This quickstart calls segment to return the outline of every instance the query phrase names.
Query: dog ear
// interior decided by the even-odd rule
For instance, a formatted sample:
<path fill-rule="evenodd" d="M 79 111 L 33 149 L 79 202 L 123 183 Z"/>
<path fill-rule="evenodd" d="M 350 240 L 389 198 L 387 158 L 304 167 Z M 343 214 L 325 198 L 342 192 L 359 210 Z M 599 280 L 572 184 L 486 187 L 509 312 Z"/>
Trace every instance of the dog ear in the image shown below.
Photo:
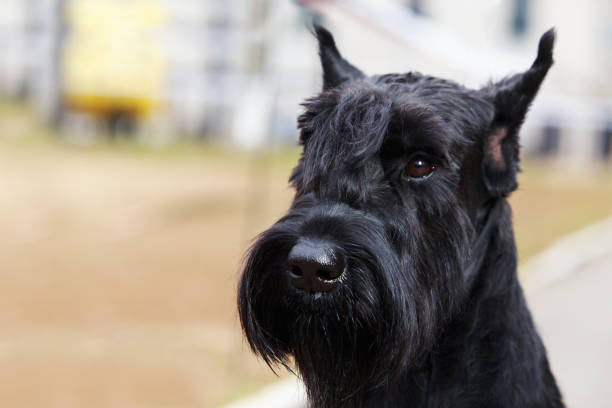
<path fill-rule="evenodd" d="M 323 71 L 323 91 L 334 88 L 347 81 L 365 77 L 362 72 L 344 59 L 340 54 L 335 44 L 334 38 L 331 33 L 320 25 L 313 24 L 314 33 L 317 38 L 319 46 L 319 53 Z"/>
<path fill-rule="evenodd" d="M 519 145 L 518 134 L 527 112 L 545 77 L 553 62 L 553 48 L 556 31 L 552 28 L 540 37 L 537 57 L 530 68 L 525 72 L 513 75 L 491 85 L 485 89 L 493 99 L 495 114 L 492 126 L 484 142 L 484 149 L 483 172 L 485 185 L 490 193 L 496 196 L 506 195 L 513 191 L 517 188 L 517 176 L 519 157 Z"/>

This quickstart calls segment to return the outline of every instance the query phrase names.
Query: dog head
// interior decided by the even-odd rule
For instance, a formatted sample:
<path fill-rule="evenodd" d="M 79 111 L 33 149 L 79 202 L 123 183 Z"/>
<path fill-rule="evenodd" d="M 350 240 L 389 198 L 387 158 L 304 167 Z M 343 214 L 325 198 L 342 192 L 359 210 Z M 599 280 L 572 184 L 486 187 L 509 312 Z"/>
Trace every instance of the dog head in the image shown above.
<path fill-rule="evenodd" d="M 473 91 L 450 81 L 416 73 L 367 76 L 341 56 L 330 33 L 318 25 L 315 29 L 323 70 L 323 92 L 304 102 L 304 113 L 298 118 L 302 155 L 290 178 L 296 193 L 289 212 L 258 238 L 247 255 L 239 286 L 238 303 L 241 322 L 250 347 L 270 365 L 277 363 L 287 366 L 288 356 L 292 356 L 315 406 L 343 406 L 393 382 L 402 372 L 419 366 L 434 346 L 445 325 L 460 308 L 470 293 L 475 242 L 485 227 L 492 205 L 515 189 L 518 166 L 518 133 L 529 106 L 552 63 L 553 30 L 542 35 L 536 60 L 529 70 Z"/>

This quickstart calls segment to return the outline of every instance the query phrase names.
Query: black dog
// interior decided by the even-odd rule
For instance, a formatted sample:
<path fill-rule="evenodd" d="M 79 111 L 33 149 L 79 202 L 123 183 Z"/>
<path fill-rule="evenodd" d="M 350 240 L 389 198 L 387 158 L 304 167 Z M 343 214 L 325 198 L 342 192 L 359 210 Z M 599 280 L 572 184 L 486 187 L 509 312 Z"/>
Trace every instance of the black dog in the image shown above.
<path fill-rule="evenodd" d="M 306 387 L 312 407 L 563 407 L 562 399 L 549 366 L 544 347 L 534 327 L 516 274 L 516 253 L 507 196 L 516 189 L 519 154 L 518 130 L 552 62 L 554 30 L 547 31 L 540 40 L 537 58 L 530 69 L 474 91 L 452 82 L 412 72 L 368 77 L 341 57 L 328 30 L 315 26 L 323 69 L 323 92 L 305 102 L 305 111 L 298 120 L 303 153 L 290 178 L 297 194 L 288 213 L 257 239 L 247 256 L 238 291 L 238 308 L 244 332 L 252 349 L 270 365 L 279 363 L 288 368 L 291 355 Z"/>

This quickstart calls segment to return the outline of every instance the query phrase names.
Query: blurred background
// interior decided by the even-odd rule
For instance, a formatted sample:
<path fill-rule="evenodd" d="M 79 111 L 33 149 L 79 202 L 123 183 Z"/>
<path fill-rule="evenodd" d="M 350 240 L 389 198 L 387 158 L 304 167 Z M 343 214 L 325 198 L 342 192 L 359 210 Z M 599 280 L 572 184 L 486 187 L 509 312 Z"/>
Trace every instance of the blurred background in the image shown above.
<path fill-rule="evenodd" d="M 315 41 L 307 26 L 315 20 L 332 30 L 343 56 L 367 73 L 421 71 L 476 87 L 529 67 L 535 57 L 539 36 L 553 25 L 558 31 L 555 62 L 522 131 L 524 166 L 520 189 L 512 198 L 521 265 L 560 238 L 612 214 L 612 3 L 608 0 L 475 0 L 468 3 L 444 0 L 3 0 L 0 15 L 0 378 L 0 405 L 16 407 L 214 407 L 233 401 L 279 380 L 263 363 L 252 357 L 242 339 L 234 305 L 240 259 L 254 236 L 282 214 L 293 196 L 286 180 L 298 156 L 296 122 L 300 101 L 320 90 L 321 76 Z"/>

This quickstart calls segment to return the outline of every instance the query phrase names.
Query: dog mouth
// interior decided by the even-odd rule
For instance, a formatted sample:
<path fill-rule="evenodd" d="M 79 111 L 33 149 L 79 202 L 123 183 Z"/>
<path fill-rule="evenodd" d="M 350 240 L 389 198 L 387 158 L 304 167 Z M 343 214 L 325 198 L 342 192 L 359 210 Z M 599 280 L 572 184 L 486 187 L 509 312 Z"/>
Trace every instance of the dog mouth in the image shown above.
<path fill-rule="evenodd" d="M 328 296 L 328 294 L 324 292 L 307 292 L 296 288 L 295 292 L 300 301 L 306 305 L 319 301 L 326 296 Z"/>

